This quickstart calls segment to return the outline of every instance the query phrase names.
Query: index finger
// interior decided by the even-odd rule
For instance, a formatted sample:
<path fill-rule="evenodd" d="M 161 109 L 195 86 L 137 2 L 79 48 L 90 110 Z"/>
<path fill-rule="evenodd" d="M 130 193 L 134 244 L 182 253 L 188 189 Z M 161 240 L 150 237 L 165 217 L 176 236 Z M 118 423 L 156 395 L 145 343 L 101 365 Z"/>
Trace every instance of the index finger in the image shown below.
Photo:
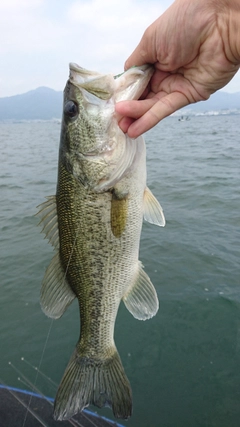
<path fill-rule="evenodd" d="M 157 100 L 152 107 L 148 109 L 148 110 L 130 125 L 127 132 L 130 138 L 136 138 L 153 127 L 164 118 L 170 115 L 179 109 L 189 104 L 189 99 L 182 93 L 178 92 L 174 92 Z M 135 102 L 130 100 L 128 106 L 130 107 L 130 102 Z M 138 101 L 143 103 L 145 101 Z"/>

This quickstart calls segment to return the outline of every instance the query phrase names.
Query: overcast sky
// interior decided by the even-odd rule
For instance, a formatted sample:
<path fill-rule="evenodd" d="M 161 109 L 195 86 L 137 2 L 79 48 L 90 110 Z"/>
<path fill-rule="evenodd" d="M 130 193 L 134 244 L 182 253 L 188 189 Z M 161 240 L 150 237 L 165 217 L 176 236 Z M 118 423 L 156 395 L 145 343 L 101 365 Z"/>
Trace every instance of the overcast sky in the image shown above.
<path fill-rule="evenodd" d="M 137 45 L 144 31 L 172 2 L 171 0 L 0 0 L 0 97 L 15 95 L 42 86 L 47 86 L 57 90 L 63 90 L 68 76 L 68 62 L 75 62 L 85 68 L 100 72 L 112 72 L 118 75 L 123 69 L 123 65 L 125 60 Z M 240 91 L 240 73 L 238 73 L 229 85 L 224 88 L 225 91 L 232 92 Z"/>

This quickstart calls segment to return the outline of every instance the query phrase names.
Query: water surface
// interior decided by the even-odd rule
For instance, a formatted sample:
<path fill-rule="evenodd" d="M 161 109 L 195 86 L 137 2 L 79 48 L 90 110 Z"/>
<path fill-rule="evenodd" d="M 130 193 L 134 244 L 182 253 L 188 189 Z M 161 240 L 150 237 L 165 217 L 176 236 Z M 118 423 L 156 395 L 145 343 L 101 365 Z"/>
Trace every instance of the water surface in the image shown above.
<path fill-rule="evenodd" d="M 240 412 L 240 288 L 239 247 L 240 235 L 239 202 L 240 155 L 239 116 L 204 116 L 181 122 L 175 117 L 166 119 L 146 135 L 148 180 L 149 186 L 162 205 L 168 223 L 164 229 L 144 223 L 141 243 L 140 258 L 157 290 L 160 302 L 160 310 L 154 318 L 145 322 L 136 321 L 121 304 L 116 324 L 116 343 L 133 390 L 133 417 L 122 424 L 131 427 L 239 427 Z M 0 377 L 9 385 L 25 388 L 17 379 L 18 375 L 8 364 L 9 360 L 34 381 L 36 374 L 21 361 L 21 356 L 37 367 L 41 362 L 41 370 L 58 384 L 79 336 L 79 319 L 77 303 L 73 303 L 61 319 L 53 322 L 42 314 L 39 304 L 39 291 L 44 272 L 54 253 L 37 226 L 36 207 L 47 196 L 55 194 L 60 125 L 52 122 L 26 123 L 0 123 L 0 145 L 1 167 L 0 171 L 1 217 L 0 263 L 2 274 L 0 308 Z M 55 390 L 39 376 L 36 384 L 47 395 L 54 396 Z M 99 412 L 111 418 L 111 410 L 105 409 Z"/>

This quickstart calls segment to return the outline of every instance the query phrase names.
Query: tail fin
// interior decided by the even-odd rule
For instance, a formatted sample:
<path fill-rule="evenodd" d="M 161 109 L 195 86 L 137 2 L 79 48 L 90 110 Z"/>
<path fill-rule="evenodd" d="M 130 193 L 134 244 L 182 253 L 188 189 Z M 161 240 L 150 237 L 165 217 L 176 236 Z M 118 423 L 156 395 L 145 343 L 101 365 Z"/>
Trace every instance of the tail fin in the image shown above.
<path fill-rule="evenodd" d="M 107 406 L 112 407 L 113 412 L 115 417 L 126 419 L 130 417 L 132 412 L 132 399 L 131 388 L 120 359 L 117 349 L 110 358 L 103 360 L 84 357 L 79 356 L 76 349 L 67 367 L 57 392 L 54 407 L 54 420 L 67 420 L 77 413 L 81 411 L 90 404 L 100 407 Z"/>

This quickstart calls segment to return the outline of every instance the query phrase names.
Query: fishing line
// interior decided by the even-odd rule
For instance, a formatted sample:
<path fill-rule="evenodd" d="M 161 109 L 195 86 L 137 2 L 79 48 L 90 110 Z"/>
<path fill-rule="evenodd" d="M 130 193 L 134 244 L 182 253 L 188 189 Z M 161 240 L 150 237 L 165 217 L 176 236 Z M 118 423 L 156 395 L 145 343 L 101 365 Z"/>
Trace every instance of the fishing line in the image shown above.
<path fill-rule="evenodd" d="M 14 366 L 10 361 L 9 363 L 16 372 L 21 375 L 26 382 L 22 381 L 22 379 L 20 378 L 17 379 L 23 384 L 28 386 L 29 387 L 34 387 L 34 392 L 35 391 L 39 394 L 52 406 L 54 406 L 53 405 L 52 401 L 47 398 L 35 385 L 35 388 L 33 385 L 27 377 L 23 375 L 19 369 Z M 49 382 L 56 390 L 57 386 L 57 383 L 55 382 L 43 372 L 39 370 L 39 375 L 41 376 Z M 99 427 L 95 423 L 85 411 L 81 411 L 81 416 L 87 420 L 89 424 L 93 424 L 93 427 Z M 38 368 L 30 363 L 30 362 L 23 357 L 21 359 L 22 363 L 23 362 L 27 365 L 33 370 L 38 370 Z M 73 418 L 72 420 L 68 420 L 71 424 L 76 426 L 83 427 L 84 427 L 79 421 Z M 105 421 L 111 426 L 113 426 L 106 419 Z"/>
<path fill-rule="evenodd" d="M 94 421 L 88 417 L 86 413 L 84 412 L 82 412 L 81 415 L 83 415 L 86 419 L 87 421 L 93 425 L 93 427 L 98 427 L 98 425 L 94 423 Z M 104 417 L 104 422 L 108 424 L 109 424 L 110 427 L 114 427 L 115 426 L 111 423 L 105 418 Z"/>
<path fill-rule="evenodd" d="M 38 371 L 39 371 L 39 374 L 45 379 L 55 388 L 57 388 L 57 383 L 55 382 L 43 372 L 38 369 L 39 368 L 33 365 L 23 357 L 21 359 L 22 363 L 23 362 L 32 368 L 33 370 Z"/>
<path fill-rule="evenodd" d="M 39 371 L 42 364 L 44 354 L 45 354 L 46 349 L 50 334 L 53 324 L 53 320 L 52 318 L 50 324 L 49 328 L 45 342 L 41 356 L 39 364 L 36 375 L 35 380 L 33 384 L 33 387 L 36 387 L 36 383 L 39 375 Z M 31 394 L 29 401 L 27 409 L 24 420 L 22 426 L 23 427 L 25 426 L 27 418 L 28 412 L 29 411 L 32 399 L 33 396 Z"/>
<path fill-rule="evenodd" d="M 50 399 L 46 397 L 27 377 L 14 365 L 10 362 L 9 361 L 9 365 L 14 369 L 17 374 L 21 376 L 22 377 L 18 377 L 18 381 L 19 381 L 26 386 L 30 388 L 36 392 L 49 403 L 52 405 L 53 404 Z"/>
<path fill-rule="evenodd" d="M 17 394 L 6 385 L 2 379 L 0 379 L 1 383 L 5 386 L 8 391 L 18 402 L 32 414 L 34 418 L 38 420 L 40 424 L 44 427 L 49 427 L 32 409 L 28 408 L 28 405 L 23 402 L 17 395 Z M 9 362 L 10 364 L 12 363 L 10 362 Z"/>
<path fill-rule="evenodd" d="M 53 404 L 52 400 L 48 399 L 29 379 L 14 365 L 10 362 L 9 361 L 9 365 L 14 369 L 16 373 L 22 376 L 18 377 L 18 381 L 25 386 L 29 387 L 30 388 L 39 394 L 49 405 L 53 406 Z M 79 426 L 80 427 L 84 427 L 75 420 L 67 420 L 68 423 L 75 427 Z M 38 369 L 30 364 L 32 363 L 27 362 L 26 363 L 34 369 Z M 38 372 L 43 375 L 47 378 L 49 378 L 47 376 L 40 371 Z M 33 411 L 28 411 L 34 416 Z M 20 360 L 24 360 L 23 356 Z M 23 405 L 27 408 L 27 404 Z"/>
<path fill-rule="evenodd" d="M 36 369 L 37 373 L 36 374 L 35 380 L 33 384 L 33 387 L 36 387 L 36 383 L 38 378 L 43 359 L 49 339 L 53 324 L 53 319 L 51 319 L 50 325 L 44 345 L 40 360 L 38 367 Z M 76 243 L 80 226 L 80 223 L 79 223 L 75 238 L 73 244 L 72 248 L 68 261 L 65 272 L 63 281 L 65 281 L 65 280 L 70 263 L 72 256 Z M 32 399 L 32 394 L 30 397 L 28 407 L 25 416 L 22 426 L 23 427 L 25 427 L 26 422 L 29 408 L 30 408 L 31 403 Z"/>

